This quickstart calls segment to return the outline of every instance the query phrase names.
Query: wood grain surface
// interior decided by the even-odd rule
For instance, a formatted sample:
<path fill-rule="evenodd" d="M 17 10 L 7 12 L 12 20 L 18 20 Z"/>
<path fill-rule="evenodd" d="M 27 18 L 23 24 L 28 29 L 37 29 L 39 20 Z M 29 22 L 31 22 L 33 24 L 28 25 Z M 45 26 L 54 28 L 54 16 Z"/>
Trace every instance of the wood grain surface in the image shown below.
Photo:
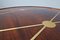
<path fill-rule="evenodd" d="M 60 12 L 60 9 L 51 8 L 45 7 L 39 7 L 29 6 L 31 7 L 27 6 L 24 6 L 20 7 L 6 8 L 0 9 L 0 31 L 2 29 L 6 29 L 16 27 L 25 26 L 37 24 L 41 24 L 43 21 L 50 20 L 53 16 L 54 18 L 54 15 L 58 13 L 59 12 Z M 29 39 L 35 35 L 33 34 L 36 34 L 39 30 L 40 29 L 44 26 L 37 26 L 35 27 L 27 28 L 14 30 L 2 32 L 0 32 L 0 40 L 31 40 Z M 59 24 L 55 24 L 57 25 L 56 28 L 50 29 L 51 28 L 47 28 L 34 40 L 60 40 L 60 22 Z M 52 21 L 56 22 L 54 21 L 60 21 L 60 14 Z"/>

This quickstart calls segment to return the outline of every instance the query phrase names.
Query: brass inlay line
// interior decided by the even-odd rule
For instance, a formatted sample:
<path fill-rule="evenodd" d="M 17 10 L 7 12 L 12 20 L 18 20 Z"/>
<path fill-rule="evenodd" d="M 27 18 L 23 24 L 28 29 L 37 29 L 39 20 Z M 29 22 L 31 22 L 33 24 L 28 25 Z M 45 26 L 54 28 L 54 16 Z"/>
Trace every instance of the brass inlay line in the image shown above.
<path fill-rule="evenodd" d="M 53 22 L 56 23 L 60 23 L 60 21 L 56 21 L 58 22 Z"/>
<path fill-rule="evenodd" d="M 34 40 L 42 31 L 46 28 L 45 26 L 37 32 L 30 40 Z"/>
<path fill-rule="evenodd" d="M 59 11 L 50 21 L 53 21 L 60 13 Z"/>
<path fill-rule="evenodd" d="M 36 24 L 34 25 L 25 26 L 19 27 L 12 28 L 4 29 L 0 30 L 0 32 L 7 31 L 19 29 L 26 28 L 38 26 L 43 25 L 41 24 Z"/>

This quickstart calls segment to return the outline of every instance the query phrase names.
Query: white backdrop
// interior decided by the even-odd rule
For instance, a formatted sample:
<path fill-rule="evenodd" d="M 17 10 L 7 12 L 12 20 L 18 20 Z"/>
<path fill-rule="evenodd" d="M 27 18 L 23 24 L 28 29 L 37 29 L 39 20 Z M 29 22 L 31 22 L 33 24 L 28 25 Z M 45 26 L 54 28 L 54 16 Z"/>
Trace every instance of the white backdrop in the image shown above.
<path fill-rule="evenodd" d="M 8 7 L 19 6 L 44 6 L 56 8 L 60 8 L 60 0 L 0 0 L 0 8 Z"/>

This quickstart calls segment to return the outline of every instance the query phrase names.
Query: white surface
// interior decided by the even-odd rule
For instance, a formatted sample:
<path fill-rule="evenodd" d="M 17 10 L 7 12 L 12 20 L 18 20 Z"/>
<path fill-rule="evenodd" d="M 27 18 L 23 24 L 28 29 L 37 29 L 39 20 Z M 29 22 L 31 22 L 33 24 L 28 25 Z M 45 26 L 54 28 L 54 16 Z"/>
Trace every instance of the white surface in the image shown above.
<path fill-rule="evenodd" d="M 8 7 L 19 6 L 44 6 L 56 8 L 60 8 L 60 0 L 0 0 L 0 8 Z"/>

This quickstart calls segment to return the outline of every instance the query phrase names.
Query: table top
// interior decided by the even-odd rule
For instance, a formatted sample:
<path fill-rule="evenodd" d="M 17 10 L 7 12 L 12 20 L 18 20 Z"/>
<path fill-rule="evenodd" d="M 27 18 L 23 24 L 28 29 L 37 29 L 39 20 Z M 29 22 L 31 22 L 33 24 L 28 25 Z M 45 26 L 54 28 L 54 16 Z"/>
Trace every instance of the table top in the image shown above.
<path fill-rule="evenodd" d="M 0 9 L 0 30 L 9 29 L 10 28 L 14 28 L 26 26 L 31 25 L 40 24 L 44 21 L 47 21 L 48 19 L 48 21 L 52 19 L 56 14 L 60 12 L 60 9 L 58 9 L 46 7 L 32 6 L 23 6 L 19 7 L 15 7 L 7 8 Z M 30 40 L 40 29 L 44 26 L 42 25 L 40 26 L 38 26 L 26 28 L 17 29 L 5 31 L 0 32 L 0 40 Z M 37 37 L 35 40 L 60 40 L 60 23 L 57 23 L 55 28 L 46 28 L 42 31 L 40 35 L 38 36 Z M 60 13 L 53 21 L 53 22 L 57 22 L 60 21 Z"/>

